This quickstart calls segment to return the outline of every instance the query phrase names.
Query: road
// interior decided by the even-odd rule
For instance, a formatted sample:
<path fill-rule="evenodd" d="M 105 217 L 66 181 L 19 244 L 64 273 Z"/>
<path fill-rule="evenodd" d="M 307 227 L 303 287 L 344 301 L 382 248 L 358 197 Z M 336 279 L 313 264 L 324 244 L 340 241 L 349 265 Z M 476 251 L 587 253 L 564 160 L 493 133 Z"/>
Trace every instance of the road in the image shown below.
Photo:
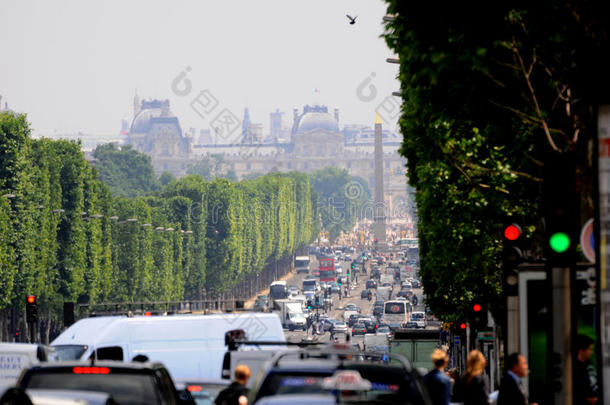
<path fill-rule="evenodd" d="M 331 318 L 343 320 L 343 308 L 348 304 L 352 303 L 361 308 L 361 315 L 372 315 L 373 310 L 374 300 L 361 299 L 361 291 L 365 289 L 365 284 L 370 276 L 363 274 L 358 274 L 358 278 L 357 282 L 352 284 L 350 295 L 339 300 L 338 294 L 332 294 L 333 306 L 329 314 L 321 310 L 317 312 L 327 314 Z M 311 329 L 307 332 L 303 331 L 291 331 L 285 330 L 286 340 L 294 342 L 299 342 L 311 335 Z M 300 288 L 302 287 L 302 282 L 306 274 L 295 274 L 287 279 L 287 285 L 295 285 Z M 414 309 L 414 311 L 425 311 L 422 297 L 423 291 L 421 288 L 413 289 L 414 294 L 417 295 L 419 304 Z M 359 335 L 350 337 L 350 343 L 356 343 L 363 347 L 363 335 Z M 318 336 L 318 341 L 323 342 L 330 342 L 330 334 L 326 332 Z M 311 256 L 311 269 L 317 268 L 318 264 L 315 256 Z M 351 262 L 340 261 L 344 274 Z M 345 336 L 342 334 L 337 334 L 339 342 L 345 342 Z M 399 292 L 399 286 L 394 286 L 392 294 Z M 386 267 L 382 267 L 382 270 Z"/>

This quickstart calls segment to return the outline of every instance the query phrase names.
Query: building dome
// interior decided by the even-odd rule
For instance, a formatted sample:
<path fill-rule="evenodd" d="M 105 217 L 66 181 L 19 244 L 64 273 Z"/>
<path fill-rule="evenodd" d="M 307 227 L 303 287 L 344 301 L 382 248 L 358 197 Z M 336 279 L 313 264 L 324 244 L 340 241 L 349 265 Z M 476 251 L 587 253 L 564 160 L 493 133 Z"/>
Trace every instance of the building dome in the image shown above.
<path fill-rule="evenodd" d="M 151 108 L 142 110 L 136 115 L 132 123 L 130 130 L 131 133 L 147 133 L 151 126 L 151 122 L 152 118 L 160 117 L 162 114 L 161 108 Z"/>
<path fill-rule="evenodd" d="M 338 124 L 334 117 L 330 114 L 326 112 L 306 112 L 301 118 L 298 127 L 298 132 L 306 132 L 318 129 L 335 132 L 338 131 Z"/>

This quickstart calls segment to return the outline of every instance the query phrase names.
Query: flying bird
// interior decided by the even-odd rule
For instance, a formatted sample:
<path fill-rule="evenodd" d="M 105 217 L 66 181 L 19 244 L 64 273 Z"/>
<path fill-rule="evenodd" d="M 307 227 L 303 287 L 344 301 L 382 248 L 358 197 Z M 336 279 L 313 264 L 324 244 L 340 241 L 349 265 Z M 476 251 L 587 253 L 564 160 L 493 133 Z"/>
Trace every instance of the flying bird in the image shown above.
<path fill-rule="evenodd" d="M 350 23 L 351 25 L 355 24 L 357 16 L 353 17 L 352 17 L 348 14 L 346 14 L 346 16 L 350 21 L 349 25 Z"/>

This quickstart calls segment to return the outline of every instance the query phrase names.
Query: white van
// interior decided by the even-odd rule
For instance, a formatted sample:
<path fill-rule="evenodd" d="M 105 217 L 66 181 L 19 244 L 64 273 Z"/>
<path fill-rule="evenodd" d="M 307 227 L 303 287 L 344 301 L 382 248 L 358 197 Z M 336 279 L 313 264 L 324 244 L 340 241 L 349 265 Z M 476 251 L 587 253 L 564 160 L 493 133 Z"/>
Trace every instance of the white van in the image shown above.
<path fill-rule="evenodd" d="M 275 314 L 247 312 L 211 315 L 134 316 L 130 317 L 119 316 L 83 318 L 71 326 L 55 339 L 52 343 L 60 360 L 84 360 L 94 357 L 98 359 L 131 361 L 136 355 L 146 355 L 149 360 L 162 362 L 174 378 L 184 379 L 191 378 L 221 378 L 222 363 L 224 354 L 227 350 L 225 337 L 227 332 L 234 330 L 244 330 L 247 340 L 256 340 L 286 342 L 279 317 Z"/>
<path fill-rule="evenodd" d="M 37 344 L 15 343 L 0 343 L 0 395 L 7 388 L 16 384 L 17 380 L 20 375 L 22 370 L 38 364 L 41 362 L 52 361 L 56 360 L 55 351 L 52 347 Z"/>

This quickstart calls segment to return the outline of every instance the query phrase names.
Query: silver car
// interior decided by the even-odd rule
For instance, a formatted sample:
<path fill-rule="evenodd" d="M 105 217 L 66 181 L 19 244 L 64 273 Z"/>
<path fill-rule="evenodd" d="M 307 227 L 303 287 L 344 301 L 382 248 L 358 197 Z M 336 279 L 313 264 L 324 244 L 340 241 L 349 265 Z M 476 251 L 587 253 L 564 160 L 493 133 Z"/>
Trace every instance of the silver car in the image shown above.
<path fill-rule="evenodd" d="M 347 334 L 348 330 L 347 325 L 345 322 L 339 321 L 335 321 L 334 324 L 334 332 L 336 333 L 340 333 Z"/>

